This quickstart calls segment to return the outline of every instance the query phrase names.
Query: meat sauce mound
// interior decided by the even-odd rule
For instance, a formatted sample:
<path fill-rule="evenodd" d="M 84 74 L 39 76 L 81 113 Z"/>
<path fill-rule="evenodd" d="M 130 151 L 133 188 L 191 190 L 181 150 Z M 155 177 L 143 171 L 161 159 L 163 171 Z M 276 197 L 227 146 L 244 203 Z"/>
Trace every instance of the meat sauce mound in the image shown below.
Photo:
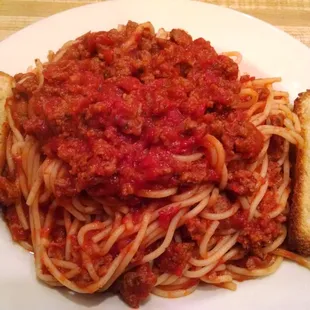
<path fill-rule="evenodd" d="M 228 57 L 217 53 L 207 40 L 200 38 L 194 39 L 183 30 L 173 28 L 168 39 L 158 38 L 149 27 L 142 28 L 130 21 L 126 26 L 116 30 L 88 33 L 77 39 L 50 57 L 51 61 L 43 66 L 44 85 L 38 90 L 38 77 L 32 73 L 15 75 L 17 83 L 14 93 L 15 98 L 12 113 L 17 127 L 24 133 L 35 136 L 40 142 L 42 151 L 47 157 L 61 159 L 67 170 L 56 182 L 56 196 L 72 196 L 84 190 L 94 196 L 112 196 L 127 197 L 135 194 L 142 189 L 162 189 L 187 184 L 191 185 L 206 182 L 219 182 L 220 177 L 213 169 L 207 156 L 191 163 L 177 160 L 174 155 L 188 155 L 198 152 L 205 152 L 202 139 L 208 133 L 217 137 L 223 144 L 229 161 L 237 153 L 241 159 L 251 160 L 256 157 L 263 145 L 263 138 L 259 131 L 251 124 L 244 113 L 232 109 L 238 103 L 241 84 L 238 78 L 238 65 Z M 240 182 L 241 173 L 232 176 L 231 188 L 238 193 L 252 192 L 253 184 L 247 190 Z M 253 178 L 246 176 L 252 184 Z"/>

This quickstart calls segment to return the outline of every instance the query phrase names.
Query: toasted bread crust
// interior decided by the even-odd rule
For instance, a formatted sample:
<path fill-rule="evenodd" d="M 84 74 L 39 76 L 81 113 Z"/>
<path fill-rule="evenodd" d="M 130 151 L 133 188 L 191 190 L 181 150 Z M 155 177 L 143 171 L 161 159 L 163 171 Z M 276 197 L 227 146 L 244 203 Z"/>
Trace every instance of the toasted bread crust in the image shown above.
<path fill-rule="evenodd" d="M 290 249 L 295 251 L 303 255 L 310 255 L 310 89 L 305 92 L 300 94 L 295 101 L 294 111 L 298 116 L 300 120 L 302 129 L 301 134 L 305 140 L 305 144 L 303 148 L 297 150 L 296 157 L 296 163 L 294 168 L 295 182 L 292 198 L 292 202 L 289 219 L 289 229 L 288 240 Z"/>
<path fill-rule="evenodd" d="M 14 84 L 14 79 L 9 75 L 5 73 L 1 72 L 0 73 L 0 174 L 1 174 L 5 163 L 6 153 L 6 142 L 9 131 L 9 126 L 6 119 L 7 119 L 5 107 L 6 102 L 7 98 L 11 97 L 12 95 L 12 88 Z"/>

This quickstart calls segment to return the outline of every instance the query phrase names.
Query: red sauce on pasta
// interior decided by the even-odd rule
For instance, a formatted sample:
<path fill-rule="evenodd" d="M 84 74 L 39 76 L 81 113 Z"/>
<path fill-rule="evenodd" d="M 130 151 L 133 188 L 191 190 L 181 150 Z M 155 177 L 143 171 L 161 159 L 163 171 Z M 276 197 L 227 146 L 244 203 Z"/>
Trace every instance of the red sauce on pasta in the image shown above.
<path fill-rule="evenodd" d="M 16 107 L 23 106 L 22 97 L 28 96 L 30 106 L 28 119 L 21 123 L 23 108 L 16 108 L 14 116 L 27 133 L 36 136 L 41 142 L 45 154 L 52 158 L 57 157 L 67 164 L 70 174 L 57 182 L 58 195 L 70 195 L 85 190 L 95 196 L 115 195 L 126 196 L 134 194 L 140 189 L 163 189 L 184 184 L 195 184 L 203 182 L 219 182 L 219 176 L 210 163 L 208 156 L 191 163 L 185 162 L 175 159 L 174 155 L 188 155 L 199 152 L 208 153 L 208 145 L 204 144 L 203 137 L 208 133 L 215 135 L 224 145 L 226 153 L 231 156 L 238 152 L 242 158 L 249 159 L 254 158 L 262 148 L 263 138 L 256 128 L 250 124 L 244 115 L 229 112 L 229 108 L 237 104 L 239 100 L 240 83 L 238 79 L 238 66 L 229 57 L 217 54 L 208 42 L 201 38 L 194 40 L 183 30 L 173 30 L 169 41 L 154 37 L 146 28 L 129 50 L 125 43 L 137 26 L 130 22 L 125 33 L 114 30 L 107 32 L 89 33 L 82 37 L 68 49 L 59 61 L 47 65 L 43 70 L 44 84 L 40 92 L 33 92 L 33 86 L 37 81 L 36 75 L 28 74 L 28 80 L 16 89 L 21 97 Z"/>

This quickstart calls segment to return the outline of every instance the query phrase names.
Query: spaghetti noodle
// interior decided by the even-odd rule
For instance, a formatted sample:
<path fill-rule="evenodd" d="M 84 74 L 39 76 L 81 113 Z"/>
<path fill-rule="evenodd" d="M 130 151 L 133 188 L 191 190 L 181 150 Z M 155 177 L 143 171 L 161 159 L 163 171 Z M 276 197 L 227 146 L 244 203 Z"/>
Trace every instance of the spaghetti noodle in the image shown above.
<path fill-rule="evenodd" d="M 273 274 L 285 258 L 292 259 L 309 269 L 309 262 L 282 248 L 287 232 L 285 224 L 288 211 L 288 199 L 291 189 L 289 151 L 291 145 L 303 146 L 298 117 L 291 110 L 287 93 L 274 90 L 273 86 L 280 78 L 256 79 L 247 75 L 239 77 L 238 66 L 242 56 L 237 51 L 218 55 L 208 42 L 202 39 L 193 40 L 184 30 L 175 29 L 168 33 L 161 29 L 157 36 L 151 23 L 138 24 L 130 22 L 125 26 L 107 32 L 89 33 L 66 44 L 55 54 L 51 52 L 47 64 L 37 60 L 34 71 L 16 75 L 13 96 L 7 100 L 6 108 L 10 129 L 6 146 L 6 165 L 0 181 L 1 201 L 6 206 L 5 217 L 14 240 L 34 253 L 37 277 L 51 286 L 64 286 L 77 293 L 91 293 L 113 289 L 119 292 L 130 306 L 136 307 L 151 293 L 164 297 L 174 298 L 190 294 L 203 282 L 232 290 L 236 289 L 235 282 Z"/>

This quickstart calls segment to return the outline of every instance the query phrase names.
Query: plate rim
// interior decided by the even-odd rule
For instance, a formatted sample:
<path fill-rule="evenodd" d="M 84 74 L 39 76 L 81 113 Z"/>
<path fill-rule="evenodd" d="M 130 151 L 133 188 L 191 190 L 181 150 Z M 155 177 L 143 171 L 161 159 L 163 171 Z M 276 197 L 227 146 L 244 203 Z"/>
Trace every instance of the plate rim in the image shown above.
<path fill-rule="evenodd" d="M 213 4 L 203 2 L 186 0 L 176 0 L 179 2 L 191 2 L 195 5 L 201 6 L 214 7 L 220 11 L 229 11 L 235 16 L 242 16 L 247 18 L 253 22 L 259 27 L 263 26 L 266 29 L 272 29 L 271 36 L 282 36 L 282 38 L 285 38 L 291 42 L 295 41 L 294 45 L 294 49 L 303 49 L 303 51 L 309 52 L 309 47 L 308 47 L 298 40 L 282 30 L 268 23 L 250 15 L 246 14 L 230 8 L 226 8 Z M 112 2 L 116 3 L 123 2 L 127 1 L 128 2 L 136 3 L 148 1 L 160 2 L 164 2 L 169 1 L 167 0 L 146 0 L 142 1 L 138 0 L 107 0 L 109 1 L 88 4 L 66 10 L 52 15 L 48 17 L 42 19 L 22 29 L 11 35 L 7 38 L 0 42 L 0 51 L 5 42 L 15 41 L 17 45 L 20 38 L 16 40 L 15 36 L 16 37 L 23 35 L 24 31 L 28 35 L 27 33 L 29 29 L 36 28 L 47 21 L 49 23 L 60 16 L 64 16 L 74 11 L 82 11 L 89 7 L 99 7 L 103 6 Z M 188 299 L 185 302 L 185 307 L 189 305 L 192 299 Z M 205 302 L 201 305 L 207 305 L 208 299 L 204 298 Z M 310 54 L 306 58 L 306 62 L 310 61 Z M 31 273 L 31 277 L 35 280 L 35 274 Z M 122 307 L 122 305 L 119 301 L 116 306 Z M 280 304 L 285 306 L 285 300 Z M 151 302 L 148 306 L 152 307 L 153 305 Z M 254 283 L 259 283 L 257 278 Z M 27 253 L 23 253 L 23 255 L 30 255 Z M 167 301 L 167 307 L 169 307 L 169 303 Z M 31 271 L 30 267 L 27 271 Z M 302 271 L 302 273 L 306 273 L 306 271 Z M 304 59 L 299 62 L 304 62 Z M 221 296 L 226 294 L 221 293 Z M 222 303 L 225 305 L 226 301 Z M 170 2 L 175 0 L 169 0 Z M 11 240 L 11 246 L 13 243 Z M 256 288 L 257 286 L 252 285 Z M 20 249 L 21 251 L 24 249 Z M 102 307 L 102 303 L 100 307 Z M 212 39 L 211 42 L 212 45 Z M 1 285 L 1 279 L 0 282 Z"/>

